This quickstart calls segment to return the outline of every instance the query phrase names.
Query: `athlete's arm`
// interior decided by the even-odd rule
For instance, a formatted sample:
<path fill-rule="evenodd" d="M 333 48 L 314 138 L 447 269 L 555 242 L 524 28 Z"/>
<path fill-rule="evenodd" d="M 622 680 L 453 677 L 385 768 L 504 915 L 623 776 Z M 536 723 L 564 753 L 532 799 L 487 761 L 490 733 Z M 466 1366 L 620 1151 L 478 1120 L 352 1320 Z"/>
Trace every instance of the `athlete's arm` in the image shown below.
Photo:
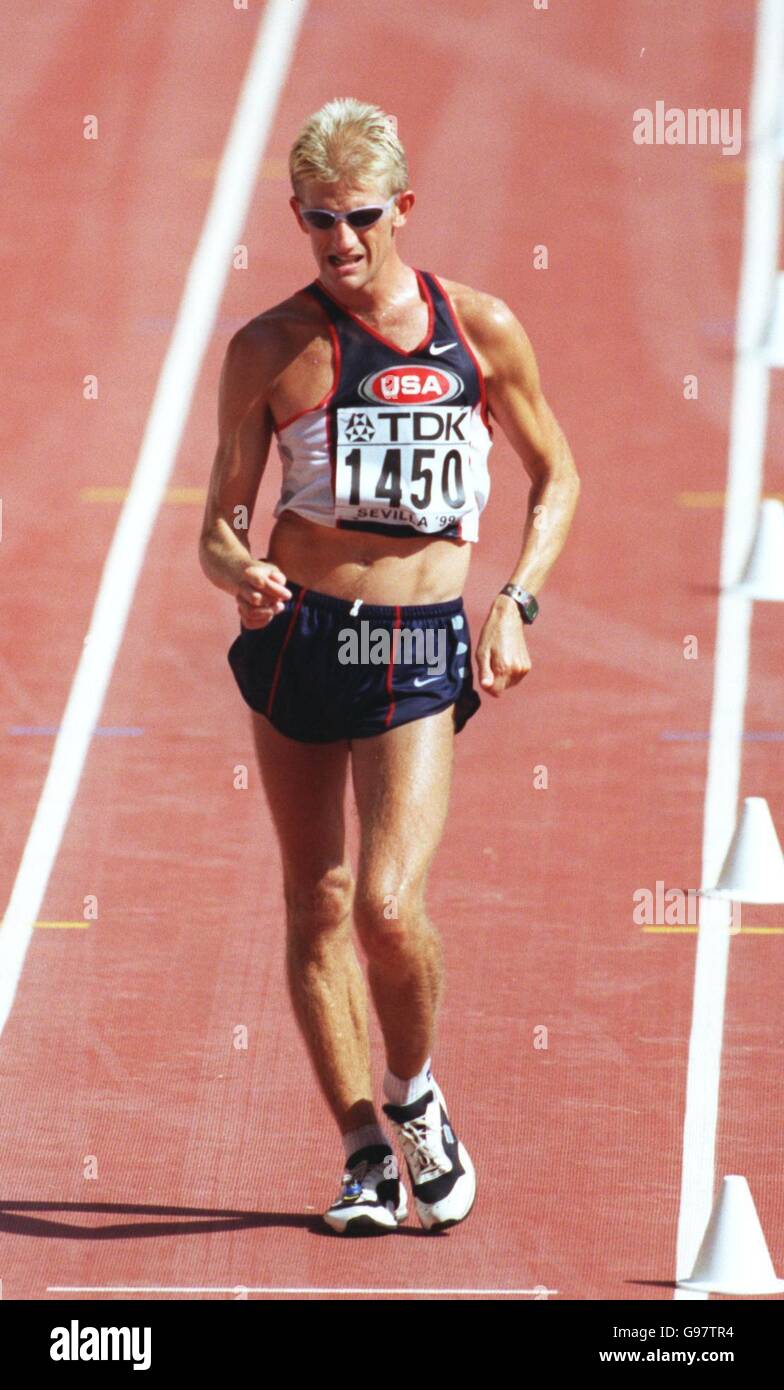
<path fill-rule="evenodd" d="M 251 323 L 234 335 L 227 348 L 221 374 L 219 396 L 219 438 L 209 483 L 199 547 L 200 566 L 210 581 L 236 598 L 241 619 L 247 627 L 263 627 L 291 596 L 280 568 L 265 561 L 254 561 L 249 548 L 248 532 L 273 433 L 273 422 L 268 399 L 269 368 L 265 329 Z"/>
<path fill-rule="evenodd" d="M 580 483 L 568 442 L 542 392 L 538 367 L 532 346 L 519 321 L 501 300 L 493 300 L 480 331 L 480 344 L 485 361 L 488 408 L 521 459 L 532 481 L 520 557 L 508 581 L 537 594 L 563 547 L 577 505 Z"/>
<path fill-rule="evenodd" d="M 522 461 L 531 481 L 520 554 L 508 580 L 537 595 L 564 545 L 578 501 L 580 483 L 568 442 L 542 392 L 538 367 L 530 341 L 518 320 L 501 300 L 477 294 L 465 300 L 464 322 L 485 374 L 489 410 Z M 531 667 L 519 614 L 513 600 L 500 594 L 493 602 L 476 651 L 481 684 L 494 695 L 519 682 Z"/>
<path fill-rule="evenodd" d="M 520 557 L 508 581 L 518 584 L 536 595 L 563 547 L 577 506 L 580 483 L 568 442 L 542 392 L 538 367 L 532 346 L 520 323 L 506 306 L 496 299 L 490 312 L 486 317 L 480 344 L 487 367 L 486 378 L 489 410 L 521 459 L 532 481 Z"/>

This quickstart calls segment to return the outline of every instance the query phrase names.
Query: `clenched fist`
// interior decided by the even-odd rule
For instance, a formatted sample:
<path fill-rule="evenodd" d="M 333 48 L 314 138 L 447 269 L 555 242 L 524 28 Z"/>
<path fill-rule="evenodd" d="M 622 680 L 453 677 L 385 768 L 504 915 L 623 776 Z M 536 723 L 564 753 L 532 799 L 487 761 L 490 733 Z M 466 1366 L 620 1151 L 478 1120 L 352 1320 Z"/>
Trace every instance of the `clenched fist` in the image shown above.
<path fill-rule="evenodd" d="M 285 576 L 275 564 L 260 560 L 247 565 L 236 594 L 236 601 L 241 621 L 245 627 L 253 629 L 264 628 L 283 608 L 284 602 L 293 596 L 287 588 Z"/>

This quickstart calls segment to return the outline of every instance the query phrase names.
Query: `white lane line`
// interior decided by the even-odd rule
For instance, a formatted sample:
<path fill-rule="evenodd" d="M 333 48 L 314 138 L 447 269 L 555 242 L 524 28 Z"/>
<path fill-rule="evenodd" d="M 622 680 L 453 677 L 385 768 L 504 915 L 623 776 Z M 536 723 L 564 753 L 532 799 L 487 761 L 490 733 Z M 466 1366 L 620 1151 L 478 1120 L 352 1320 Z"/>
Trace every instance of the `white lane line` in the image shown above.
<path fill-rule="evenodd" d="M 172 337 L 160 374 L 132 482 L 106 559 L 86 639 L 54 747 L 52 759 L 16 877 L 0 933 L 0 1032 L 8 1019 L 34 927 L 71 810 L 94 729 L 103 704 L 149 540 L 176 456 L 225 282 L 249 206 L 261 160 L 308 0 L 270 0 L 259 29 L 221 160 L 209 209 L 187 276 Z"/>
<path fill-rule="evenodd" d="M 765 340 L 776 284 L 781 203 L 779 150 L 777 144 L 781 86 L 784 79 L 784 0 L 759 0 L 748 135 L 747 176 L 726 498 L 720 574 L 722 586 L 736 581 L 753 536 L 762 489 L 769 387 Z M 714 1196 L 715 1154 L 731 904 L 701 898 L 687 1076 L 683 1140 L 683 1160 L 676 1256 L 676 1278 L 689 1277 L 710 1215 Z M 751 602 L 726 591 L 719 599 L 702 854 L 702 885 L 714 884 L 734 829 L 737 811 L 748 666 Z M 705 1298 L 691 1291 L 675 1290 L 674 1299 Z"/>
<path fill-rule="evenodd" d="M 528 1295 L 543 1299 L 559 1291 L 542 1286 L 526 1289 L 451 1288 L 426 1288 L 400 1287 L 394 1288 L 261 1286 L 232 1285 L 228 1286 L 47 1286 L 47 1292 L 66 1293 L 132 1293 L 253 1294 L 376 1295 L 390 1295 L 401 1294 L 435 1296 L 479 1296 L 502 1297 Z"/>

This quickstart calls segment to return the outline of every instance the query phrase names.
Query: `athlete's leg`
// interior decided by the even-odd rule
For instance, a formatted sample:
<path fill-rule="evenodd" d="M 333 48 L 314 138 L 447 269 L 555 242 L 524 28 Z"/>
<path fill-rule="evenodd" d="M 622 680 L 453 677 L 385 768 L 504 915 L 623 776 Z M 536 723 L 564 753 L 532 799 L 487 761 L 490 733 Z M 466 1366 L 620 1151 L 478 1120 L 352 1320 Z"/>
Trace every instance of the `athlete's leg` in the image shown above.
<path fill-rule="evenodd" d="M 378 1121 L 372 1100 L 365 983 L 352 938 L 353 877 L 345 846 L 344 804 L 349 748 L 347 741 L 306 745 L 283 736 L 261 715 L 253 714 L 253 730 L 260 771 L 280 845 L 287 919 L 287 974 L 293 1006 L 320 1085 L 342 1134 Z"/>
<path fill-rule="evenodd" d="M 439 713 L 395 728 L 381 735 L 352 741 L 352 775 L 361 828 L 361 843 L 355 899 L 355 924 L 368 957 L 368 979 L 386 1043 L 388 1068 L 399 1078 L 416 1076 L 432 1052 L 436 1014 L 442 983 L 441 941 L 426 914 L 424 898 L 428 871 L 444 827 L 450 791 L 454 740 L 454 709 L 452 705 Z"/>

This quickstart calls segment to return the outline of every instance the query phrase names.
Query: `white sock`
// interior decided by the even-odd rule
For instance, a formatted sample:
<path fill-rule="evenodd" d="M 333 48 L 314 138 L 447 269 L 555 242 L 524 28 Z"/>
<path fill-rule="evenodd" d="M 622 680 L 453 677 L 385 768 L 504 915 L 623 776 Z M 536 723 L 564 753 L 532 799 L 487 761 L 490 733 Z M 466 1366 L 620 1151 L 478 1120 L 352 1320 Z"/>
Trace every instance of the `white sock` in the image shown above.
<path fill-rule="evenodd" d="M 392 1149 L 391 1143 L 381 1127 L 377 1124 L 369 1124 L 342 1135 L 346 1160 L 359 1150 L 371 1146 L 382 1145 Z"/>
<path fill-rule="evenodd" d="M 432 1085 L 431 1058 L 428 1057 L 419 1073 L 415 1076 L 406 1080 L 397 1077 L 387 1068 L 383 1084 L 384 1093 L 389 1101 L 397 1105 L 407 1105 L 419 1099 Z"/>

